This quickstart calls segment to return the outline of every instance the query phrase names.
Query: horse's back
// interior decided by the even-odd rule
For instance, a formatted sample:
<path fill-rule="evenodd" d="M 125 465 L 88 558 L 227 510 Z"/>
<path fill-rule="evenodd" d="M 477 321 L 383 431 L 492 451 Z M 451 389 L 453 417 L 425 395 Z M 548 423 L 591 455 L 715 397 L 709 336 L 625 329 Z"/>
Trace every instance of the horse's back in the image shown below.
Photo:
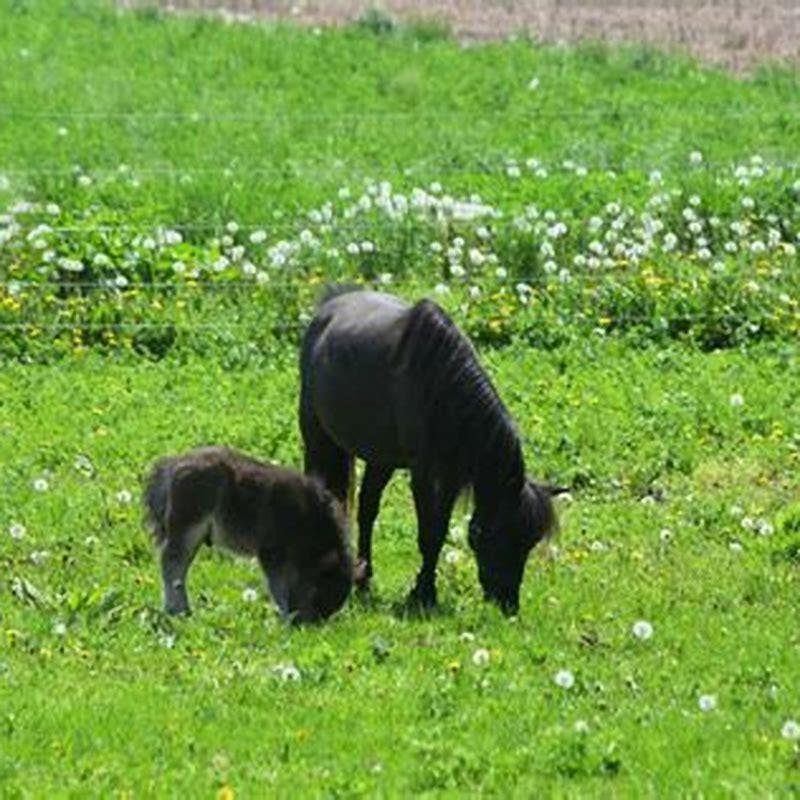
<path fill-rule="evenodd" d="M 312 413 L 330 437 L 344 449 L 366 460 L 398 465 L 407 458 L 398 423 L 398 408 L 402 401 L 397 379 L 395 354 L 404 332 L 411 306 L 399 298 L 377 292 L 357 291 L 336 296 L 321 305 L 310 325 L 304 344 L 302 367 L 306 408 L 300 412 Z"/>

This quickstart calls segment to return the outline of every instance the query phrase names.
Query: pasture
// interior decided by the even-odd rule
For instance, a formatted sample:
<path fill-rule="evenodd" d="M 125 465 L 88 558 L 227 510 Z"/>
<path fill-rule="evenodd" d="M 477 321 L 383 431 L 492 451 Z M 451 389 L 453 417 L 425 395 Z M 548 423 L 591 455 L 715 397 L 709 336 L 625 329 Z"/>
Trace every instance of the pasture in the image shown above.
<path fill-rule="evenodd" d="M 745 79 L 642 47 L 536 46 L 524 39 L 464 48 L 437 26 L 419 23 L 386 31 L 367 25 L 320 31 L 281 25 L 239 25 L 118 9 L 102 1 L 0 0 L 0 601 L 0 792 L 4 796 L 450 796 L 468 792 L 492 796 L 782 795 L 800 791 L 800 263 L 799 74 L 766 65 Z M 201 444 L 226 444 L 282 464 L 299 466 L 297 343 L 320 288 L 333 279 L 437 299 L 469 335 L 523 436 L 527 463 L 535 477 L 571 485 L 571 497 L 557 501 L 562 531 L 528 562 L 519 616 L 510 620 L 482 600 L 465 530 L 468 504 L 458 505 L 440 567 L 438 612 L 408 617 L 399 606 L 419 565 L 408 480 L 398 476 L 387 491 L 375 535 L 375 589 L 323 626 L 290 630 L 264 596 L 258 566 L 206 549 L 190 572 L 194 616 L 178 620 L 162 614 L 159 575 L 140 507 L 141 479 L 151 459 Z"/>

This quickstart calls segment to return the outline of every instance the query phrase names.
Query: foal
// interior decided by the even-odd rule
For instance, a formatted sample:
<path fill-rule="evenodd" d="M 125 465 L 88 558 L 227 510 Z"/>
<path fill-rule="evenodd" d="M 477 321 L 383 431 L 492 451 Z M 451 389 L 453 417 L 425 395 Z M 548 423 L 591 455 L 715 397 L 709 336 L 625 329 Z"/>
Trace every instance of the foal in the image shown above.
<path fill-rule="evenodd" d="M 239 554 L 257 557 L 271 593 L 283 617 L 299 622 L 312 622 L 328 617 L 343 605 L 351 590 L 352 568 L 343 516 L 332 496 L 315 480 L 295 471 L 262 463 L 225 447 L 209 447 L 157 461 L 150 472 L 143 498 L 155 541 L 160 549 L 165 611 L 170 614 L 190 613 L 186 582 L 188 570 L 201 544 L 212 543 Z"/>

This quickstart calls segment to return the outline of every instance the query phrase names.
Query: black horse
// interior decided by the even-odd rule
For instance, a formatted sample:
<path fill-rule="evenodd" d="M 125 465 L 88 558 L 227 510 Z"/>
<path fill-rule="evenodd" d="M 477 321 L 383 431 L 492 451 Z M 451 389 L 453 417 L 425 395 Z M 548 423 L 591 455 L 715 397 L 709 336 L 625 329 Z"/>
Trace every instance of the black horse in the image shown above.
<path fill-rule="evenodd" d="M 409 600 L 426 608 L 436 604 L 436 567 L 455 501 L 462 490 L 472 487 L 475 508 L 469 526 L 469 543 L 476 556 L 484 596 L 497 602 L 508 613 L 516 612 L 525 564 L 530 550 L 556 527 L 551 495 L 564 491 L 527 480 L 520 439 L 514 425 L 468 340 L 439 306 L 428 299 L 411 306 L 396 297 L 375 292 L 332 289 L 321 302 L 305 334 L 301 355 L 300 426 L 305 446 L 305 471 L 318 475 L 346 507 L 355 455 L 367 462 L 358 502 L 359 546 L 355 580 L 364 587 L 372 576 L 371 537 L 383 490 L 396 468 L 409 468 L 418 525 L 418 543 L 423 562 Z"/>

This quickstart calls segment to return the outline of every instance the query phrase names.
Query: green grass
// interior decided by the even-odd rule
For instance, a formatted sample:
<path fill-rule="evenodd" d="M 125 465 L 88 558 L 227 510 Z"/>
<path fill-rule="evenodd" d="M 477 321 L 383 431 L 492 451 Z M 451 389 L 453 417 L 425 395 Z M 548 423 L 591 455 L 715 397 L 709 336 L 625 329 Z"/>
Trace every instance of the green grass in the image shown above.
<path fill-rule="evenodd" d="M 402 35 L 378 36 L 359 28 L 315 34 L 283 26 L 227 26 L 206 20 L 141 13 L 132 18 L 112 9 L 112 3 L 39 0 L 4 0 L 0 6 L 0 167 L 15 187 L 29 185 L 65 200 L 74 193 L 73 167 L 100 174 L 126 163 L 141 180 L 140 189 L 97 190 L 101 198 L 151 219 L 181 222 L 269 221 L 279 226 L 295 202 L 307 207 L 330 199 L 342 183 L 358 176 L 391 177 L 408 186 L 438 179 L 455 191 L 478 191 L 493 201 L 508 191 L 496 170 L 508 158 L 573 159 L 588 166 L 644 172 L 687 164 L 689 152 L 700 148 L 709 164 L 726 165 L 755 153 L 777 160 L 795 161 L 800 134 L 797 74 L 766 69 L 748 82 L 643 48 L 611 49 L 597 44 L 577 48 L 539 47 L 525 41 L 489 44 L 464 50 L 458 42 L 444 38 L 421 41 Z M 536 92 L 527 87 L 534 75 L 541 80 Z"/>
<path fill-rule="evenodd" d="M 562 531 L 555 554 L 537 553 L 528 567 L 520 619 L 510 622 L 482 602 L 459 511 L 447 549 L 460 557 L 440 568 L 442 611 L 429 620 L 404 619 L 395 613 L 418 565 L 408 487 L 398 478 L 388 492 L 376 537 L 377 588 L 373 604 L 354 603 L 325 627 L 296 631 L 282 627 L 268 603 L 246 603 L 241 591 L 260 584 L 256 566 L 203 551 L 189 579 L 196 615 L 176 623 L 161 617 L 157 569 L 138 510 L 138 478 L 151 458 L 204 442 L 226 442 L 290 465 L 301 461 L 294 416 L 297 378 L 292 360 L 264 371 L 226 372 L 208 362 L 130 367 L 88 362 L 66 368 L 16 367 L 3 373 L 0 457 L 7 466 L 1 501 L 4 526 L 23 521 L 27 536 L 3 547 L 0 770 L 4 796 L 89 793 L 202 794 L 226 784 L 242 795 L 401 795 L 422 792 L 665 794 L 781 794 L 797 786 L 797 750 L 780 736 L 780 726 L 800 710 L 797 624 L 800 532 L 797 362 L 778 352 L 705 356 L 677 351 L 633 353 L 605 344 L 544 354 L 509 350 L 492 354 L 487 363 L 527 438 L 528 462 L 535 473 L 583 485 L 561 509 Z M 738 513 L 775 525 L 771 537 L 742 529 Z M 638 618 L 654 625 L 653 639 L 638 642 L 630 631 Z M 294 663 L 303 677 L 296 683 L 283 682 L 273 667 Z M 552 680 L 560 668 L 573 671 L 577 685 L 565 692 Z M 715 694 L 718 709 L 702 714 L 697 697 Z M 488 666 L 474 666 L 471 656 L 481 646 L 491 651 Z M 31 482 L 46 474 L 50 490 L 37 494 Z M 130 506 L 115 497 L 123 488 L 135 495 Z M 730 395 L 742 392 L 744 406 L 730 406 Z M 41 565 L 31 563 L 31 553 L 49 552 Z M 673 531 L 672 542 L 661 543 L 662 528 Z M 588 733 L 573 730 L 578 719 L 588 723 Z"/>
<path fill-rule="evenodd" d="M 644 48 L 540 47 L 522 40 L 466 48 L 424 25 L 376 36 L 366 26 L 316 33 L 284 26 L 233 26 L 148 12 L 127 15 L 100 1 L 0 0 L 0 622 L 0 796 L 461 796 L 777 796 L 800 792 L 800 748 L 780 734 L 785 721 L 800 718 L 800 418 L 798 236 L 800 220 L 798 72 L 765 69 L 746 81 Z M 471 336 L 522 432 L 532 473 L 573 486 L 573 502 L 560 501 L 561 537 L 530 560 L 519 619 L 507 620 L 481 600 L 459 506 L 440 570 L 441 612 L 423 620 L 396 612 L 419 564 L 407 480 L 398 476 L 386 494 L 376 536 L 376 590 L 371 602 L 353 602 L 330 624 L 302 631 L 281 626 L 269 601 L 246 602 L 242 591 L 261 584 L 257 566 L 203 551 L 190 576 L 195 616 L 173 621 L 161 615 L 158 572 L 139 509 L 140 478 L 153 458 L 199 444 L 222 442 L 288 465 L 298 465 L 296 339 L 321 283 L 332 278 L 388 284 L 409 299 L 433 292 Z M 394 217 L 374 207 L 347 215 L 362 193 L 380 190 L 363 179 L 388 180 L 407 200 L 434 181 L 459 200 L 476 192 L 501 215 L 469 220 Z M 651 622 L 655 635 L 643 642 L 631 633 L 637 619 Z M 273 255 L 282 238 L 296 248 L 282 264 Z M 459 275 L 446 254 L 463 237 Z M 576 677 L 569 691 L 553 681 L 561 669 Z M 287 663 L 300 670 L 297 683 L 280 677 Z M 308 215 L 330 201 L 331 221 Z M 716 696 L 716 710 L 699 710 L 704 694 Z M 347 245 L 365 240 L 373 249 L 348 254 Z M 642 230 L 660 224 L 644 253 Z M 182 235 L 162 241 L 158 225 Z M 525 164 L 540 158 L 547 176 Z"/>

